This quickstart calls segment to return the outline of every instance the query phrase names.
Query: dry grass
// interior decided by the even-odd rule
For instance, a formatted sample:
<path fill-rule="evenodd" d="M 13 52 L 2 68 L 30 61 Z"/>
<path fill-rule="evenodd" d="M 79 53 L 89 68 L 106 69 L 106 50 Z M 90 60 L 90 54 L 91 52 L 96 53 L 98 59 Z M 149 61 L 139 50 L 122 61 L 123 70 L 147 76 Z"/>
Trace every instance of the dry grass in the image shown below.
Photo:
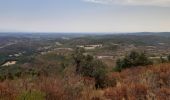
<path fill-rule="evenodd" d="M 139 67 L 127 69 L 119 73 L 114 73 L 113 72 L 112 77 L 116 78 L 117 82 L 117 86 L 115 87 L 109 88 L 105 90 L 105 95 L 108 99 L 115 100 L 155 100 L 169 100 L 170 82 L 170 64 L 162 64 L 158 65 L 155 65 L 143 67 Z"/>
<path fill-rule="evenodd" d="M 0 100 L 18 100 L 17 97 L 22 94 L 23 94 L 23 91 L 39 91 L 43 93 L 41 94 L 45 94 L 44 99 L 47 100 L 169 100 L 170 96 L 170 64 L 165 64 L 155 65 L 143 67 L 138 67 L 134 68 L 126 69 L 119 73 L 118 72 L 114 72 L 109 74 L 109 80 L 114 79 L 116 79 L 116 81 L 111 81 L 109 82 L 114 82 L 115 85 L 109 87 L 104 89 L 95 89 L 94 82 L 95 82 L 93 78 L 86 77 L 82 77 L 75 74 L 72 68 L 65 70 L 65 73 L 64 77 L 51 76 L 49 77 L 41 76 L 38 78 L 26 78 L 14 80 L 5 80 L 4 82 L 0 82 Z"/>

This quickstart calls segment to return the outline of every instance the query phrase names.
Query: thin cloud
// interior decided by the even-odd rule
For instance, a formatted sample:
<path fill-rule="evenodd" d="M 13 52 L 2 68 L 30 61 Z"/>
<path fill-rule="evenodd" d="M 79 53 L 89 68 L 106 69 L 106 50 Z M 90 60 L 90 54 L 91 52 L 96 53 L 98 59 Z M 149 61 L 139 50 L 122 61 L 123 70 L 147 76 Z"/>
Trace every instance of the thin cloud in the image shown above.
<path fill-rule="evenodd" d="M 109 0 L 83 0 L 86 2 L 96 3 L 103 4 L 108 4 L 109 2 Z"/>
<path fill-rule="evenodd" d="M 123 5 L 135 5 L 133 6 L 137 5 L 150 6 L 155 6 L 166 7 L 170 7 L 170 0 L 84 0 L 82 1 L 94 3 L 107 4 Z"/>

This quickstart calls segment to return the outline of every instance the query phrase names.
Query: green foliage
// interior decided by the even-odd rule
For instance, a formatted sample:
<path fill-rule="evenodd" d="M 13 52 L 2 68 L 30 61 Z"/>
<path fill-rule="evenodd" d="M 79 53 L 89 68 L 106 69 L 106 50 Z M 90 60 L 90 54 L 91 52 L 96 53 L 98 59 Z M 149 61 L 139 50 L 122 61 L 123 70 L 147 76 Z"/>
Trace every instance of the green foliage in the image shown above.
<path fill-rule="evenodd" d="M 93 75 L 94 79 L 95 77 L 96 83 L 96 87 L 99 88 L 104 88 L 106 84 L 106 75 L 107 73 L 106 66 L 107 65 L 103 64 L 104 63 L 98 60 L 96 60 L 95 62 L 94 60 L 94 64 Z"/>
<path fill-rule="evenodd" d="M 93 72 L 94 66 L 93 57 L 89 55 L 87 55 L 87 57 L 86 55 L 81 63 L 80 69 L 80 73 L 84 76 L 87 76 L 92 77 L 93 76 Z"/>
<path fill-rule="evenodd" d="M 77 73 L 87 77 L 91 77 L 95 78 L 96 84 L 96 88 L 103 88 L 105 85 L 104 81 L 105 83 L 105 81 L 107 69 L 106 71 L 106 65 L 102 62 L 93 58 L 93 56 L 89 55 L 83 55 L 83 52 L 85 52 L 81 49 L 76 49 L 76 51 L 73 55 L 73 58 L 76 63 L 76 71 Z"/>
<path fill-rule="evenodd" d="M 47 54 L 42 56 L 43 59 L 50 61 L 56 61 L 54 60 L 62 61 L 66 58 L 62 55 L 57 54 L 53 53 L 49 53 Z"/>
<path fill-rule="evenodd" d="M 22 56 L 18 58 L 18 64 L 23 64 L 29 62 L 29 63 L 33 63 L 35 61 L 35 57 L 33 56 Z"/>
<path fill-rule="evenodd" d="M 18 96 L 17 99 L 18 100 L 45 100 L 45 94 L 39 91 L 25 91 L 21 93 L 22 94 Z"/>
<path fill-rule="evenodd" d="M 40 73 L 39 72 L 36 68 L 30 68 L 32 67 L 28 68 L 24 68 L 20 65 L 13 65 L 11 66 L 4 66 L 0 67 L 0 81 L 4 81 L 6 79 L 10 79 L 11 80 L 19 78 L 23 76 L 29 76 L 30 77 L 39 76 Z"/>
<path fill-rule="evenodd" d="M 71 64 L 71 60 L 72 60 L 70 55 L 67 56 L 63 59 L 65 60 L 62 60 L 60 64 L 61 68 L 60 67 L 60 72 L 63 72 L 65 68 L 66 68 Z"/>
<path fill-rule="evenodd" d="M 170 53 L 167 57 L 169 62 L 170 62 Z"/>
<path fill-rule="evenodd" d="M 93 58 L 92 56 L 88 55 L 86 55 L 84 60 L 81 64 L 80 73 L 84 76 L 92 77 L 95 78 L 96 83 L 96 87 L 99 88 L 103 88 L 105 85 L 104 81 L 105 83 L 106 73 L 106 65 L 105 65 L 100 61 Z"/>
<path fill-rule="evenodd" d="M 22 69 L 20 67 L 16 66 L 2 66 L 4 67 L 0 67 L 0 81 L 2 81 L 6 79 L 11 79 L 11 80 L 21 76 Z"/>
<path fill-rule="evenodd" d="M 138 66 L 143 66 L 147 65 L 152 64 L 152 63 L 146 55 L 145 53 L 140 53 L 133 51 L 131 53 L 124 58 L 122 59 L 118 59 L 116 63 L 116 66 L 114 70 L 116 71 L 120 71 L 125 68 L 133 67 Z"/>
<path fill-rule="evenodd" d="M 83 53 L 85 52 L 84 48 L 76 48 L 73 54 L 72 55 L 73 61 L 74 59 L 74 63 L 76 66 L 76 72 L 79 73 L 80 69 L 80 62 L 81 64 L 84 59 L 84 57 Z"/>

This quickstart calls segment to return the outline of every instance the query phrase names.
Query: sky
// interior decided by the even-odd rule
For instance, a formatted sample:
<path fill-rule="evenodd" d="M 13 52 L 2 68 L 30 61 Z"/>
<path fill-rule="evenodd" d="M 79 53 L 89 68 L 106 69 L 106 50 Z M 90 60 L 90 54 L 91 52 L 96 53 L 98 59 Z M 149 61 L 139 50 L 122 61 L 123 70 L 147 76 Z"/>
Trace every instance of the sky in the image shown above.
<path fill-rule="evenodd" d="M 170 32 L 170 0 L 0 0 L 0 32 Z"/>

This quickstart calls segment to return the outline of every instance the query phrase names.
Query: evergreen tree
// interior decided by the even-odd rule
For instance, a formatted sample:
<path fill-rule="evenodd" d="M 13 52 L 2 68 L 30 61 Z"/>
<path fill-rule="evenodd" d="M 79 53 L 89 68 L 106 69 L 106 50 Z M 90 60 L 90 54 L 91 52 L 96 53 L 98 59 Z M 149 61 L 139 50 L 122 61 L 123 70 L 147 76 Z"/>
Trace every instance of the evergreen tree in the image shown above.
<path fill-rule="evenodd" d="M 73 59 L 76 65 L 76 70 L 77 74 L 79 74 L 83 76 L 90 77 L 94 78 L 95 80 L 96 85 L 95 83 L 96 88 L 101 88 L 105 87 L 106 75 L 106 71 L 107 73 L 106 68 L 107 68 L 105 64 L 102 62 L 96 59 L 94 59 L 94 57 L 90 55 L 84 55 L 85 50 L 84 52 L 84 50 L 80 48 L 76 48 L 76 49 L 72 56 L 73 56 Z"/>
<path fill-rule="evenodd" d="M 76 48 L 73 54 L 72 55 L 73 61 L 74 59 L 74 63 L 76 66 L 76 72 L 78 73 L 80 70 L 80 65 L 84 59 L 85 56 L 82 54 L 85 52 L 84 48 Z"/>
<path fill-rule="evenodd" d="M 128 55 L 124 57 L 126 58 L 120 59 L 117 60 L 115 70 L 117 71 L 121 71 L 121 69 L 132 67 L 139 66 L 143 66 L 147 65 L 152 64 L 152 63 L 146 55 L 146 54 L 142 52 L 143 53 L 139 53 L 137 52 L 133 51 Z"/>

